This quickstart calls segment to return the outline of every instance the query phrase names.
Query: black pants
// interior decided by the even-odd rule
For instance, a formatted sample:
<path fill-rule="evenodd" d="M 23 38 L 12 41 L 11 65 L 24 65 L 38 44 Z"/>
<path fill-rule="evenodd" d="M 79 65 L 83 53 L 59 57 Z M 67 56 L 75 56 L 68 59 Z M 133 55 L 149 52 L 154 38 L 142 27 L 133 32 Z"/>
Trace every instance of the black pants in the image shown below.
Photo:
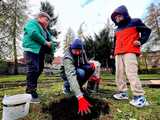
<path fill-rule="evenodd" d="M 26 63 L 27 71 L 27 75 L 26 79 L 27 81 L 27 85 L 26 92 L 29 93 L 35 92 L 37 87 L 37 81 L 39 77 L 43 70 L 44 66 L 44 55 L 45 55 L 43 51 L 39 51 L 41 52 L 38 54 L 37 54 L 30 52 L 25 52 Z"/>

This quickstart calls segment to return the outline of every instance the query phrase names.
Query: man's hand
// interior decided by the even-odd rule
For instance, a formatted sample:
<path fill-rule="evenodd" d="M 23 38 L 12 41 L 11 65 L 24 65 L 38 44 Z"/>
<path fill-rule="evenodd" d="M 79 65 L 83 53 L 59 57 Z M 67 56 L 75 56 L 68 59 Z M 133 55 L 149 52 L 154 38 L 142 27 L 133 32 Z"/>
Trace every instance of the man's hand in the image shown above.
<path fill-rule="evenodd" d="M 137 40 L 133 42 L 133 45 L 136 47 L 140 47 L 141 45 L 140 41 Z"/>
<path fill-rule="evenodd" d="M 59 48 L 60 46 L 60 42 L 56 42 L 56 47 Z"/>
<path fill-rule="evenodd" d="M 47 42 L 45 43 L 50 49 L 52 45 L 52 42 L 45 41 Z"/>
<path fill-rule="evenodd" d="M 83 117 L 83 114 L 86 114 L 91 112 L 89 108 L 90 106 L 91 108 L 91 104 L 82 96 L 79 96 L 78 99 L 78 114 L 81 114 Z"/>

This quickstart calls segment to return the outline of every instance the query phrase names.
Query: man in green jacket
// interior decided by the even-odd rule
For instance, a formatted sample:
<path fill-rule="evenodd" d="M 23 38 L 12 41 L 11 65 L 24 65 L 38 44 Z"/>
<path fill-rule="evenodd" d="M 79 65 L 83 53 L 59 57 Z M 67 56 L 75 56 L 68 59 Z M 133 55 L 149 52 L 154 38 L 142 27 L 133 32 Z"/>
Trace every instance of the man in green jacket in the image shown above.
<path fill-rule="evenodd" d="M 32 19 L 27 22 L 24 27 L 23 45 L 25 58 L 26 58 L 27 72 L 27 82 L 26 93 L 28 93 L 32 95 L 32 102 L 39 102 L 39 100 L 38 95 L 36 91 L 37 87 L 37 81 L 39 77 L 42 72 L 44 67 L 44 63 L 45 53 L 49 51 L 52 52 L 56 51 L 55 50 L 56 44 L 55 42 L 51 42 L 52 40 L 52 38 L 50 34 L 47 29 L 47 27 L 49 23 L 50 17 L 47 13 L 43 12 L 40 12 L 37 17 L 36 19 Z"/>

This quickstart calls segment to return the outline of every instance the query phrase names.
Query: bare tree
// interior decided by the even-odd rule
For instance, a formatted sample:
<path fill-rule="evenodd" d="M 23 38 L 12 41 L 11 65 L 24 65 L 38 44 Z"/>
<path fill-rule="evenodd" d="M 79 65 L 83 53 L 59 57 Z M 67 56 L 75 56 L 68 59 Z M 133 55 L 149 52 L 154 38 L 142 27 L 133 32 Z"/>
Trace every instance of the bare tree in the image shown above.
<path fill-rule="evenodd" d="M 20 40 L 20 35 L 22 31 L 22 28 L 24 24 L 26 19 L 27 19 L 26 11 L 27 7 L 27 0 L 4 0 L 6 1 L 1 0 L 0 3 L 1 3 L 0 10 L 1 8 L 0 17 L 1 15 L 0 20 L 1 21 L 3 22 L 0 25 L 0 43 L 2 43 L 0 47 L 0 49 L 1 55 L 4 59 L 9 58 L 14 60 L 14 74 L 16 74 L 18 73 L 17 68 L 17 40 Z"/>
<path fill-rule="evenodd" d="M 148 8 L 147 11 L 148 9 L 148 14 L 145 18 L 145 23 L 152 29 L 152 33 L 150 37 L 150 45 L 149 43 L 150 47 L 151 47 L 156 44 L 160 42 L 160 3 L 156 5 L 157 4 L 152 3 Z"/>
<path fill-rule="evenodd" d="M 84 26 L 85 22 L 82 22 L 79 27 L 78 31 L 77 32 L 79 38 L 83 39 L 84 37 L 83 24 Z"/>
<path fill-rule="evenodd" d="M 66 37 L 64 41 L 64 51 L 68 48 L 75 36 L 75 35 L 74 31 L 70 28 L 69 28 L 66 34 Z"/>

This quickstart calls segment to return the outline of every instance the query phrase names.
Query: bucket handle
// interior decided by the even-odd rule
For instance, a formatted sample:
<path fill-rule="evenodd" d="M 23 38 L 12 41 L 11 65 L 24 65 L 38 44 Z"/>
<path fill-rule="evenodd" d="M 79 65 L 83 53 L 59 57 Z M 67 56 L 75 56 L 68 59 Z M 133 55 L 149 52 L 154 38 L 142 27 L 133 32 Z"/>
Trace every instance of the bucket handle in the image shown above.
<path fill-rule="evenodd" d="M 11 107 L 20 106 L 26 104 L 26 102 L 22 103 L 13 105 L 9 105 L 3 104 L 4 107 Z"/>

